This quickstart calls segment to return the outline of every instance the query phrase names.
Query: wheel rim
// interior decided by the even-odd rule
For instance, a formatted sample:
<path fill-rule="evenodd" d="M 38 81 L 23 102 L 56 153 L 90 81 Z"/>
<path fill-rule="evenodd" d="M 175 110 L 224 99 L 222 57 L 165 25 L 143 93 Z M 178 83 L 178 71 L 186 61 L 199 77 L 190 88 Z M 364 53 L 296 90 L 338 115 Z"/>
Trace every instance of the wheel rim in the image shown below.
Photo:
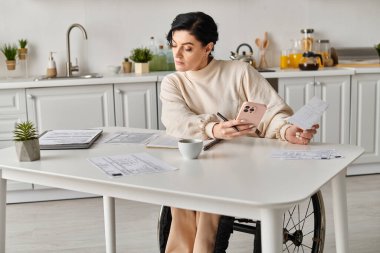
<path fill-rule="evenodd" d="M 323 251 L 325 231 L 325 214 L 323 200 L 320 190 L 309 199 L 296 205 L 290 209 L 284 214 L 283 227 L 284 234 L 283 239 L 283 252 L 291 253 L 302 252 L 320 253 Z"/>

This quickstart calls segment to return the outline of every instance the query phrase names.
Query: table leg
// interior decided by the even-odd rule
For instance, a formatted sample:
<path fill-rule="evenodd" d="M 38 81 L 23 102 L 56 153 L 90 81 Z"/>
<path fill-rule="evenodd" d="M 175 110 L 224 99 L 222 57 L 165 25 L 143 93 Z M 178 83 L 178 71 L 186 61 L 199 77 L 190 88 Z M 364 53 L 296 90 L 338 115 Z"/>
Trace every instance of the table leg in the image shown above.
<path fill-rule="evenodd" d="M 106 253 L 116 253 L 116 246 L 115 225 L 115 200 L 113 197 L 103 196 L 104 217 L 105 233 Z"/>
<path fill-rule="evenodd" d="M 277 253 L 282 252 L 283 238 L 283 224 L 282 226 L 283 219 L 283 215 L 285 210 L 279 209 L 261 209 L 261 235 L 262 249 L 262 253 Z"/>
<path fill-rule="evenodd" d="M 334 177 L 331 182 L 332 186 L 333 208 L 334 224 L 335 229 L 336 251 L 338 253 L 345 253 L 349 252 L 348 239 L 348 223 L 347 206 L 346 183 L 346 178 L 345 180 L 346 173 L 346 169 L 345 169 Z"/>
<path fill-rule="evenodd" d="M 0 172 L 0 253 L 5 253 L 6 230 L 6 188 L 7 180 L 2 178 L 1 177 L 1 169 Z"/>

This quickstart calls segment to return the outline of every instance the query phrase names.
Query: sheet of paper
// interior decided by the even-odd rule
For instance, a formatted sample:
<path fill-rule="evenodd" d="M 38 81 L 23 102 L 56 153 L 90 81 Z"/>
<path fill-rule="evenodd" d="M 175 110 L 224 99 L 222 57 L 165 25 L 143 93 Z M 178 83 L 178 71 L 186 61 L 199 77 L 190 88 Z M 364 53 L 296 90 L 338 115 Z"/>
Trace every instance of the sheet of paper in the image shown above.
<path fill-rule="evenodd" d="M 307 160 L 314 159 L 321 160 L 326 159 L 341 158 L 342 156 L 336 150 L 332 149 L 327 149 L 329 150 L 277 150 L 272 152 L 272 158 L 278 158 L 288 160 Z"/>
<path fill-rule="evenodd" d="M 104 139 L 104 143 L 137 143 L 144 144 L 148 143 L 149 139 L 156 135 L 155 133 L 143 133 L 125 132 L 117 132 L 108 137 L 105 141 Z"/>
<path fill-rule="evenodd" d="M 117 176 L 122 176 L 142 174 L 153 173 L 157 173 L 176 170 L 178 169 L 146 153 L 134 153 L 136 154 L 119 155 L 98 157 L 88 158 L 89 161 L 108 175 L 112 177 Z"/>
<path fill-rule="evenodd" d="M 102 130 L 96 129 L 92 130 L 92 129 L 88 130 L 53 130 L 49 131 L 42 135 L 39 139 L 40 145 L 47 145 L 68 144 L 80 144 L 89 143 L 95 136 L 99 134 Z"/>
<path fill-rule="evenodd" d="M 328 104 L 317 97 L 313 97 L 308 103 L 301 108 L 293 115 L 287 121 L 305 130 L 306 129 L 311 129 L 312 126 L 318 122 L 324 111 L 328 108 Z"/>
<path fill-rule="evenodd" d="M 152 148 L 171 148 L 175 149 L 178 148 L 178 142 L 179 138 L 175 138 L 175 137 L 164 134 L 160 134 L 162 135 L 158 135 L 154 138 L 151 138 L 147 144 L 146 146 Z"/>

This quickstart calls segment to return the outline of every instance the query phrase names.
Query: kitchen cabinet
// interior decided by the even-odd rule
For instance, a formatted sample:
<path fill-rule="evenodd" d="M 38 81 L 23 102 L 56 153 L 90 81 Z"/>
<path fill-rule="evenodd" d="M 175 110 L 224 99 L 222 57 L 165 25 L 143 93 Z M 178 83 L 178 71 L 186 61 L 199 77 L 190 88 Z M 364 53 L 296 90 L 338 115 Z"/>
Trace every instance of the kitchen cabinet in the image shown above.
<path fill-rule="evenodd" d="M 327 102 L 329 106 L 328 110 L 324 113 L 320 122 L 320 128 L 314 138 L 314 141 L 321 142 L 325 142 L 345 144 L 349 143 L 350 102 L 350 76 L 316 76 L 314 77 L 301 77 L 279 78 L 278 85 L 278 90 L 279 94 L 292 109 L 296 111 L 304 105 L 314 96 L 316 96 Z"/>
<path fill-rule="evenodd" d="M 0 90 L 0 148 L 7 147 L 13 145 L 13 131 L 16 123 L 27 119 L 26 113 L 25 96 L 25 89 L 9 89 L 7 90 Z M 7 190 L 11 191 L 16 190 L 28 190 L 32 189 L 32 184 L 16 182 L 14 181 L 7 181 Z"/>
<path fill-rule="evenodd" d="M 81 129 L 108 126 L 115 126 L 114 100 L 113 97 L 113 88 L 112 84 L 103 84 L 101 85 L 67 86 L 63 87 L 32 88 L 26 89 L 27 105 L 28 110 L 27 113 L 28 119 L 34 122 L 39 132 L 41 133 L 46 130 L 53 129 Z"/>
<path fill-rule="evenodd" d="M 351 144 L 363 147 L 365 150 L 364 154 L 355 162 L 358 163 L 373 163 L 380 162 L 380 74 L 358 74 L 353 76 L 352 81 L 351 109 L 350 142 Z M 380 166 L 377 166 L 377 173 L 380 173 Z"/>
<path fill-rule="evenodd" d="M 158 128 L 157 123 L 157 103 L 156 82 L 145 82 L 141 83 L 115 84 L 114 86 L 116 126 L 135 128 L 156 129 Z"/>
<path fill-rule="evenodd" d="M 8 143 L 8 141 L 12 140 L 14 127 L 17 122 L 24 121 L 28 118 L 26 116 L 25 93 L 25 89 L 10 89 L 8 90 L 0 90 L 0 142 L 4 141 Z M 7 144 L 0 144 L 5 146 Z"/>

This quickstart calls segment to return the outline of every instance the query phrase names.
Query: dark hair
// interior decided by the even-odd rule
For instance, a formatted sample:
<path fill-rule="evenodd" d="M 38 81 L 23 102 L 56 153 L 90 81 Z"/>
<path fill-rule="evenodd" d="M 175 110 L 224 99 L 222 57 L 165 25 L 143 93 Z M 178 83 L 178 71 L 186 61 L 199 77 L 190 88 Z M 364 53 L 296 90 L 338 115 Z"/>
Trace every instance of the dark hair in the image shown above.
<path fill-rule="evenodd" d="M 177 15 L 171 24 L 171 28 L 167 36 L 167 40 L 170 46 L 172 43 L 172 36 L 175 31 L 182 30 L 186 30 L 196 38 L 204 46 L 211 42 L 215 45 L 218 39 L 218 35 L 217 26 L 215 22 L 212 17 L 202 12 L 188 12 L 190 13 L 185 13 Z"/>

